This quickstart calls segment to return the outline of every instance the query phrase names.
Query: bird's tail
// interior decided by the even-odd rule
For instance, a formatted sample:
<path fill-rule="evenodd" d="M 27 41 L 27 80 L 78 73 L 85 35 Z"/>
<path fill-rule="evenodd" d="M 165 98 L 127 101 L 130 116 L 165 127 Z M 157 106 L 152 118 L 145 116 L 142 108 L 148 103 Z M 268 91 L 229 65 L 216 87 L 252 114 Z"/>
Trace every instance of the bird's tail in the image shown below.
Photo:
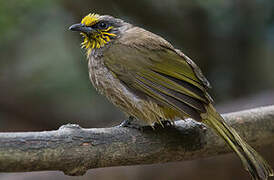
<path fill-rule="evenodd" d="M 203 122 L 215 130 L 226 142 L 237 154 L 241 160 L 244 167 L 250 174 L 252 176 L 253 180 L 267 180 L 269 176 L 273 176 L 273 171 L 269 164 L 250 146 L 243 140 L 241 138 L 238 134 L 232 127 L 227 124 L 221 116 L 215 109 L 211 104 L 207 108 L 208 116 Z"/>

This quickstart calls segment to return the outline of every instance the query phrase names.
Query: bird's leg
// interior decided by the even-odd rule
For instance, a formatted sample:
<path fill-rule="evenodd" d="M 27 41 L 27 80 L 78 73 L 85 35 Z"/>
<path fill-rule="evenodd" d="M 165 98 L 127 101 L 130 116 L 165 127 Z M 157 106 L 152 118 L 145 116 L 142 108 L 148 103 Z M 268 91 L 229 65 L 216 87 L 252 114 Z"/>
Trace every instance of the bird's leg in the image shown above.
<path fill-rule="evenodd" d="M 160 127 L 165 128 L 166 127 L 170 127 L 174 125 L 174 122 L 173 121 L 161 119 L 161 121 L 159 122 L 155 122 L 153 126 L 156 128 Z"/>
<path fill-rule="evenodd" d="M 162 121 L 161 122 L 165 128 L 166 127 L 169 126 L 173 126 L 174 124 L 175 123 L 169 120 L 164 120 Z"/>
<path fill-rule="evenodd" d="M 141 130 L 143 126 L 136 122 L 138 122 L 138 119 L 134 118 L 136 117 L 130 116 L 129 117 L 129 118 L 123 121 L 118 127 L 124 127 L 136 129 Z"/>
<path fill-rule="evenodd" d="M 152 125 L 147 125 L 141 124 L 139 120 L 136 118 L 132 116 L 129 116 L 129 118 L 125 120 L 119 125 L 117 126 L 120 127 L 124 127 L 131 128 L 143 131 L 148 130 L 152 130 L 150 129 L 154 130 L 159 128 L 170 127 L 174 125 L 175 124 L 171 121 L 167 120 L 161 120 L 160 122 L 156 122 Z"/>
<path fill-rule="evenodd" d="M 132 121 L 134 121 L 134 117 L 133 116 L 129 116 L 129 118 L 123 121 L 122 122 L 120 125 L 117 126 L 121 127 L 126 127 L 131 124 Z"/>

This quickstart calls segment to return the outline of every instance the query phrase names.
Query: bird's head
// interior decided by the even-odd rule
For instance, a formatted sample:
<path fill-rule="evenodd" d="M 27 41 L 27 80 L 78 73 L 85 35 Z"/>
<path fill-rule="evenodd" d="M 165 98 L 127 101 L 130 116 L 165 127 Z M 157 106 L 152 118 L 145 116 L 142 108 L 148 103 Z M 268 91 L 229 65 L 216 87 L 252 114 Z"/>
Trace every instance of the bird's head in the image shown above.
<path fill-rule="evenodd" d="M 81 35 L 82 35 L 84 39 L 82 43 L 82 48 L 85 48 L 87 51 L 87 55 L 89 56 L 93 49 L 98 49 L 103 47 L 114 39 L 118 38 L 120 35 L 122 28 L 126 23 L 125 24 L 122 20 L 112 17 L 113 16 L 103 15 L 101 16 L 97 14 L 88 14 L 88 15 L 84 17 L 81 21 L 81 23 L 72 25 L 69 29 L 73 31 L 79 31 Z"/>

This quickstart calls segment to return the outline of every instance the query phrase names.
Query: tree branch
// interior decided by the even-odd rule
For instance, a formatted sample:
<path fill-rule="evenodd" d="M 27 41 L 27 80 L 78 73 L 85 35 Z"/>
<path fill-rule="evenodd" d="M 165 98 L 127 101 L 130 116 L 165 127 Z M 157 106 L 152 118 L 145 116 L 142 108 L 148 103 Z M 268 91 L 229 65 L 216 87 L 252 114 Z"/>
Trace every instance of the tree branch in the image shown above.
<path fill-rule="evenodd" d="M 0 133 L 0 172 L 20 172 L 50 170 L 59 170 L 68 175 L 82 175 L 89 169 L 103 167 L 159 163 L 175 161 L 189 160 L 221 154 L 231 151 L 224 143 L 222 139 L 217 136 L 203 125 L 188 119 L 184 121 L 176 121 L 175 126 L 164 128 L 159 127 L 155 130 L 147 129 L 141 131 L 133 129 L 117 127 L 107 128 L 98 128 L 84 129 L 77 125 L 65 125 L 54 131 L 35 132 L 13 133 Z M 274 106 L 268 106 L 224 115 L 225 119 L 232 125 L 249 144 L 256 147 L 268 145 L 274 143 Z"/>

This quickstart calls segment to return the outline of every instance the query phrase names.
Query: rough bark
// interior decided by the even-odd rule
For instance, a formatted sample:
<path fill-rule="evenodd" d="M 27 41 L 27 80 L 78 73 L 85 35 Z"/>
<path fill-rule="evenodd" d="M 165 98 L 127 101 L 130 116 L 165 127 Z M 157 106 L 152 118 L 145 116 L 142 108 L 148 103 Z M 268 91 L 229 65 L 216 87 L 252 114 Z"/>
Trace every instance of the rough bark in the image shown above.
<path fill-rule="evenodd" d="M 48 170 L 59 170 L 68 175 L 82 175 L 89 169 L 103 167 L 159 163 L 177 161 L 189 160 L 212 156 L 226 153 L 231 151 L 218 136 L 201 124 L 188 119 L 183 121 L 177 121 L 174 126 L 164 128 L 159 127 L 154 130 L 150 128 L 146 128 L 142 131 L 135 129 L 124 128 L 120 127 L 84 129 L 77 125 L 65 125 L 54 131 L 11 133 L 0 133 L 0 172 L 22 172 Z M 274 106 L 268 106 L 224 115 L 225 120 L 234 127 L 249 144 L 255 147 L 264 146 L 274 143 Z"/>

